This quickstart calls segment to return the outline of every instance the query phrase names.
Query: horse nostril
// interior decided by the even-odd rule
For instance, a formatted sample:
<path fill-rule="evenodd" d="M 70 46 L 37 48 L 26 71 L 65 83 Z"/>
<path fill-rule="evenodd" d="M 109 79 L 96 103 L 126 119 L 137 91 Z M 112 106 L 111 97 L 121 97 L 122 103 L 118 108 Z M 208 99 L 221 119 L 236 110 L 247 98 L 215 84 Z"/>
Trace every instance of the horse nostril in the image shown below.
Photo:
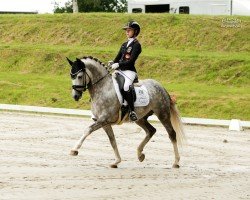
<path fill-rule="evenodd" d="M 74 95 L 75 102 L 76 101 L 78 101 L 79 100 L 79 96 L 78 95 Z"/>

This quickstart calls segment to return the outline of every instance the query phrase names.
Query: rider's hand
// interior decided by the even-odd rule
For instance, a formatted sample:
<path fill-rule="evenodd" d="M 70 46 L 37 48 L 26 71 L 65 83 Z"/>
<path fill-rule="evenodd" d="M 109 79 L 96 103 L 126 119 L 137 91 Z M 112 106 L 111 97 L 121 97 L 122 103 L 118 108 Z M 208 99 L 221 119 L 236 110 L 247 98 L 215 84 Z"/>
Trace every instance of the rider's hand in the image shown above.
<path fill-rule="evenodd" d="M 112 69 L 117 69 L 119 67 L 119 63 L 115 63 L 111 65 Z"/>
<path fill-rule="evenodd" d="M 108 61 L 108 67 L 109 67 L 113 66 L 111 65 L 114 64 L 114 61 L 112 60 L 110 61 Z"/>

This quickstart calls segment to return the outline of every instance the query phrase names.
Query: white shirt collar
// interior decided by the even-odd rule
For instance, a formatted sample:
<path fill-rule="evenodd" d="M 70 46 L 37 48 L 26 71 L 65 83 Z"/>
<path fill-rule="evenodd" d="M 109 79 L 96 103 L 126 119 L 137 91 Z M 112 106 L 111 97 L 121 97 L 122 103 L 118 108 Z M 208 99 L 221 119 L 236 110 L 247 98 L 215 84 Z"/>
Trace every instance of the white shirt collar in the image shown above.
<path fill-rule="evenodd" d="M 129 38 L 128 40 L 127 47 L 136 39 L 134 38 Z"/>

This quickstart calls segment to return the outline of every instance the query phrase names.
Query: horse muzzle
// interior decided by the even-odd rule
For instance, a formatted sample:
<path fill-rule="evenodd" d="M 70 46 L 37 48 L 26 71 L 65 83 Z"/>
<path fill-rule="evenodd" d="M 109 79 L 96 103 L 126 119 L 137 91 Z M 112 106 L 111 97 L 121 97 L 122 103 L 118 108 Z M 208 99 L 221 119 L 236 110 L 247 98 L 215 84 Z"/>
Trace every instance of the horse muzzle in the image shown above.
<path fill-rule="evenodd" d="M 75 101 L 79 101 L 79 100 L 81 96 L 75 95 L 73 96 L 75 97 L 73 97 Z"/>
<path fill-rule="evenodd" d="M 78 100 L 82 97 L 82 93 L 74 90 L 72 90 L 72 96 L 75 101 L 80 101 Z"/>

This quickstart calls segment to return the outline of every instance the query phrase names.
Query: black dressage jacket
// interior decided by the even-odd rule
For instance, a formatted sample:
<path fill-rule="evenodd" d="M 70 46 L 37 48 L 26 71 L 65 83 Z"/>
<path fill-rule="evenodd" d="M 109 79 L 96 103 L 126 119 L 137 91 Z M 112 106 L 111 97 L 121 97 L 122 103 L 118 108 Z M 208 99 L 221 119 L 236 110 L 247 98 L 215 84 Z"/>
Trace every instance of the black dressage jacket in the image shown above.
<path fill-rule="evenodd" d="M 137 39 L 136 39 L 130 43 L 128 47 L 127 48 L 127 44 L 128 42 L 123 43 L 115 59 L 114 58 L 114 63 L 119 63 L 119 68 L 117 68 L 123 71 L 128 70 L 129 70 L 133 71 L 137 73 L 135 66 L 135 62 L 142 50 L 141 49 L 141 45 Z"/>

